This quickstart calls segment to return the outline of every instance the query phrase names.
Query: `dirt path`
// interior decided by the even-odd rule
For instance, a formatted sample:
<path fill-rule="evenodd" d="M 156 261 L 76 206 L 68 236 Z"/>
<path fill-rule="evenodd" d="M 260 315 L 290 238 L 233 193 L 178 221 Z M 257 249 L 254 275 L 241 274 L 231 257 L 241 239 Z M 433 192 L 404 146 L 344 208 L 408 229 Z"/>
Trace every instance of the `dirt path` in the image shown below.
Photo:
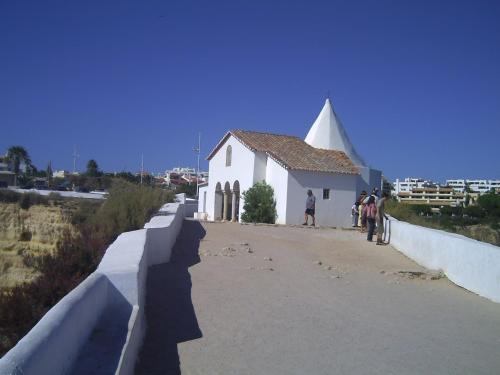
<path fill-rule="evenodd" d="M 203 224 L 186 220 L 171 263 L 151 268 L 146 309 L 148 329 L 137 373 L 150 374 L 317 374 L 491 374 L 500 373 L 500 305 L 479 297 L 429 273 L 389 246 L 378 246 L 367 242 L 361 234 L 353 231 L 211 223 Z"/>

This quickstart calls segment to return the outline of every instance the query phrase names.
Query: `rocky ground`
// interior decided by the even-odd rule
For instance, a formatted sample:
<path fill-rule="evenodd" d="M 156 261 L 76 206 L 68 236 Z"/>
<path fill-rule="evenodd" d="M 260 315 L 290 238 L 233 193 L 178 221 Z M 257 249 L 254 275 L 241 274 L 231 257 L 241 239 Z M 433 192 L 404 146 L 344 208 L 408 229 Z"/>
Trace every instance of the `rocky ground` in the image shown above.
<path fill-rule="evenodd" d="M 243 225 L 228 223 L 202 223 L 186 221 L 169 264 L 152 267 L 149 274 L 146 310 L 148 329 L 137 372 L 143 374 L 351 374 L 496 374 L 500 366 L 500 306 L 454 285 L 438 272 L 431 272 L 419 266 L 389 246 L 379 246 L 367 242 L 363 234 L 348 230 Z"/>

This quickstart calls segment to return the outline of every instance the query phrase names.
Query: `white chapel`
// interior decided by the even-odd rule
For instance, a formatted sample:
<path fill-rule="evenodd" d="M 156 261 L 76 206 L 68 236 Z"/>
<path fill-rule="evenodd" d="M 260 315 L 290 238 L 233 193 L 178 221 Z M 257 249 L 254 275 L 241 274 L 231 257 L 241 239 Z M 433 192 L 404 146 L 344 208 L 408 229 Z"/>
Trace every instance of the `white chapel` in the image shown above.
<path fill-rule="evenodd" d="M 370 168 L 355 150 L 346 132 L 332 107 L 331 101 L 327 99 L 323 108 L 307 134 L 305 140 L 292 136 L 241 130 L 231 130 L 226 133 L 208 156 L 209 164 L 209 183 L 199 188 L 198 218 L 213 221 L 239 221 L 243 210 L 244 203 L 242 193 L 258 182 L 264 181 L 273 187 L 276 201 L 277 218 L 276 224 L 301 224 L 304 219 L 305 203 L 307 190 L 311 189 L 316 198 L 316 225 L 325 226 L 346 227 L 350 226 L 351 207 L 362 190 L 371 191 L 373 187 L 381 188 L 381 171 Z"/>

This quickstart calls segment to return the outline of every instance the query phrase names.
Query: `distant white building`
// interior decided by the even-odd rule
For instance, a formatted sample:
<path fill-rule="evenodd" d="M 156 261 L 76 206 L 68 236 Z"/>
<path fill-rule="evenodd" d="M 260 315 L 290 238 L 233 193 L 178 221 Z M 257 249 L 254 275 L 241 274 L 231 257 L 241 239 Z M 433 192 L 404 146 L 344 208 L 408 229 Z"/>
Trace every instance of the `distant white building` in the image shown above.
<path fill-rule="evenodd" d="M 434 187 L 428 186 L 417 187 L 408 192 L 401 192 L 397 194 L 397 200 L 404 203 L 418 205 L 428 205 L 432 207 L 433 211 L 438 212 L 441 207 L 446 206 L 450 206 L 454 207 L 462 205 L 464 201 L 464 194 L 453 190 L 452 188 L 438 186 Z"/>
<path fill-rule="evenodd" d="M 196 169 L 188 167 L 176 167 L 170 170 L 166 170 L 164 176 L 165 182 L 169 185 L 178 185 L 188 183 L 196 183 L 196 176 L 197 174 Z M 208 181 L 208 172 L 204 171 L 198 171 L 198 183 L 204 183 Z"/>
<path fill-rule="evenodd" d="M 464 193 L 467 185 L 471 192 L 481 194 L 487 193 L 491 190 L 500 191 L 500 180 L 492 180 L 470 179 L 451 179 L 446 181 L 446 185 L 451 187 L 453 190 Z"/>
<path fill-rule="evenodd" d="M 306 192 L 310 188 L 316 197 L 316 224 L 322 226 L 350 226 L 350 214 L 352 205 L 362 190 L 370 190 L 374 187 L 381 188 L 381 172 L 370 168 L 357 153 L 332 108 L 328 98 L 321 112 L 309 131 L 304 141 L 297 137 L 240 130 L 232 130 L 226 133 L 208 156 L 209 164 L 209 185 L 199 187 L 199 203 L 197 216 L 211 221 L 218 220 L 240 221 L 244 203 L 241 192 L 246 191 L 256 183 L 264 181 L 273 187 L 275 194 L 278 224 L 301 224 L 304 219 Z"/>
<path fill-rule="evenodd" d="M 419 188 L 430 187 L 428 186 L 436 185 L 432 181 L 419 178 L 413 178 L 409 177 L 402 180 L 397 179 L 393 184 L 393 188 L 392 194 L 397 195 L 402 192 L 410 192 L 414 189 Z"/>
<path fill-rule="evenodd" d="M 53 171 L 52 176 L 54 178 L 64 178 L 68 176 L 69 174 L 69 172 L 64 170 L 55 170 L 57 171 Z"/>

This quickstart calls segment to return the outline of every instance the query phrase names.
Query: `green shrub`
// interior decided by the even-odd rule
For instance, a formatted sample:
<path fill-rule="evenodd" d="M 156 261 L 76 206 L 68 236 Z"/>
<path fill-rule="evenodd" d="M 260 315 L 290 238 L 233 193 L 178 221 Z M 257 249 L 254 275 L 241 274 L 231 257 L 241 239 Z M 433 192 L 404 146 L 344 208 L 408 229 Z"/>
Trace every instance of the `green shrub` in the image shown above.
<path fill-rule="evenodd" d="M 261 183 L 256 183 L 253 187 L 242 193 L 244 198 L 244 202 L 242 218 L 243 222 L 264 223 L 274 223 L 277 217 L 276 208 L 276 202 L 274 198 L 274 192 L 272 187 L 263 182 Z"/>
<path fill-rule="evenodd" d="M 440 208 L 440 211 L 441 215 L 450 216 L 452 216 L 453 212 L 452 207 L 450 206 L 444 206 Z"/>
<path fill-rule="evenodd" d="M 415 212 L 411 210 L 410 205 L 400 203 L 395 200 L 388 200 L 385 205 L 386 212 L 395 218 L 399 220 L 405 221 L 409 221 L 415 217 Z"/>
<path fill-rule="evenodd" d="M 432 210 L 430 206 L 422 204 L 423 205 L 409 205 L 409 207 L 415 214 L 423 216 L 428 216 L 432 215 Z"/>
<path fill-rule="evenodd" d="M 470 217 L 477 218 L 481 218 L 486 216 L 486 212 L 485 211 L 482 207 L 478 206 L 467 206 L 469 207 L 465 207 L 463 211 L 464 214 Z"/>
<path fill-rule="evenodd" d="M 492 193 L 490 193 L 479 196 L 477 202 L 478 206 L 482 208 L 487 216 L 495 217 L 500 219 L 500 195 L 499 195 Z"/>
<path fill-rule="evenodd" d="M 462 216 L 463 214 L 463 207 L 459 206 L 455 206 L 457 207 L 452 207 L 452 214 L 456 216 Z"/>
<path fill-rule="evenodd" d="M 130 183 L 118 178 L 109 191 L 109 194 L 105 202 L 96 213 L 92 220 L 91 224 L 100 235 L 107 240 L 111 241 L 115 239 L 117 235 L 123 232 L 142 228 L 144 225 L 161 206 L 168 202 L 173 202 L 174 196 L 173 192 L 158 188 Z"/>

